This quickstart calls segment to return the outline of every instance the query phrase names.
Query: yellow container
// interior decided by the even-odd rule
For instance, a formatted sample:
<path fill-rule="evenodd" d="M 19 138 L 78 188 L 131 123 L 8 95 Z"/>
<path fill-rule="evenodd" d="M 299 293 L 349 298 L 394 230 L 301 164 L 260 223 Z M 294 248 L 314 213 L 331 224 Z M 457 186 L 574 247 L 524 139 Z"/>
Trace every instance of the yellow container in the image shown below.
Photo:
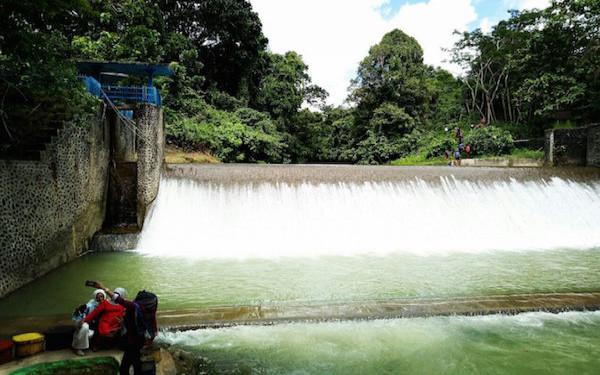
<path fill-rule="evenodd" d="M 16 357 L 27 357 L 42 351 L 44 343 L 44 335 L 37 333 L 26 333 L 24 334 L 16 335 L 11 338 L 15 343 L 15 353 Z"/>

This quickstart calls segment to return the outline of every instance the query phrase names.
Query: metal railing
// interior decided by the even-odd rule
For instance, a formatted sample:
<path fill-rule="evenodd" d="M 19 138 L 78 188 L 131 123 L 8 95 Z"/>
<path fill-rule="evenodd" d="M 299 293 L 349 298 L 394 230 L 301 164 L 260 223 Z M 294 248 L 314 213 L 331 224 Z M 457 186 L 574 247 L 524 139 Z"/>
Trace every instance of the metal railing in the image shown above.
<path fill-rule="evenodd" d="M 96 96 L 100 98 L 102 90 L 108 98 L 114 102 L 125 101 L 134 101 L 154 104 L 158 106 L 162 105 L 161 99 L 160 95 L 155 87 L 147 87 L 143 86 L 139 87 L 131 86 L 119 86 L 101 85 L 97 80 L 92 77 L 86 76 L 80 76 L 80 79 L 85 80 L 86 90 Z"/>
<path fill-rule="evenodd" d="M 105 101 L 108 105 L 121 120 L 125 124 L 129 127 L 135 136 L 148 143 L 149 140 L 139 134 L 139 130 L 132 118 L 133 112 L 129 110 L 122 111 L 117 106 L 113 101 L 113 100 L 104 90 L 104 86 L 100 85 L 100 83 L 92 77 L 84 76 L 80 76 L 79 78 L 85 81 L 86 91 Z M 153 86 L 156 96 L 153 97 L 158 99 L 158 103 L 160 103 L 160 97 Z"/>

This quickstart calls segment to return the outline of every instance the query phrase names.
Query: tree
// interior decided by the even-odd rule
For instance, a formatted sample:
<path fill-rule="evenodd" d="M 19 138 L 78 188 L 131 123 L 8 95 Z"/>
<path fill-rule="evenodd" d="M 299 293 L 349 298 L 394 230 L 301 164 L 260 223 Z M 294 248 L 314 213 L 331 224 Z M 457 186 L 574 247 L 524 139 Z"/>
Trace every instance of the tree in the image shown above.
<path fill-rule="evenodd" d="M 269 63 L 260 85 L 260 90 L 254 104 L 262 110 L 268 112 L 285 127 L 300 108 L 304 102 L 315 104 L 323 101 L 328 94 L 325 90 L 317 86 L 311 84 L 311 79 L 308 73 L 308 67 L 296 52 L 290 51 L 284 55 L 276 54 L 268 54 Z"/>
<path fill-rule="evenodd" d="M 31 137 L 37 128 L 75 118 L 91 110 L 91 103 L 77 81 L 74 63 L 67 58 L 70 54 L 69 37 L 77 26 L 86 19 L 90 11 L 87 1 L 79 0 L 38 1 L 24 0 L 8 0 L 0 2 L 0 138 L 15 144 L 27 138 Z"/>
<path fill-rule="evenodd" d="M 430 111 L 433 94 L 428 79 L 426 67 L 423 63 L 423 52 L 417 41 L 400 30 L 396 29 L 385 35 L 379 43 L 371 48 L 367 57 L 360 63 L 356 79 L 352 81 L 350 100 L 356 103 L 356 107 L 351 136 L 356 140 L 354 157 L 357 161 L 365 163 L 381 163 L 402 155 L 405 149 L 402 138 L 417 128 L 422 127 L 431 115 Z"/>
<path fill-rule="evenodd" d="M 267 45 L 268 41 L 262 33 L 262 25 L 258 16 L 253 10 L 249 2 L 242 0 L 208 0 L 194 1 L 172 0 L 157 0 L 158 6 L 162 11 L 166 31 L 178 33 L 191 41 L 198 51 L 198 56 L 203 65 L 201 74 L 208 78 L 207 84 L 214 82 L 218 90 L 223 91 L 232 96 L 248 101 L 256 92 L 261 76 L 256 74 L 261 68 L 262 62 L 262 54 Z"/>
<path fill-rule="evenodd" d="M 491 120 L 498 119 L 518 123 L 533 129 L 538 125 L 546 126 L 562 112 L 584 122 L 592 121 L 598 116 L 600 107 L 600 72 L 596 63 L 600 58 L 600 4 L 594 0 L 554 0 L 547 9 L 521 12 L 513 11 L 509 20 L 500 22 L 489 35 L 478 31 L 464 33 L 454 49 L 454 61 L 463 64 L 468 71 L 466 82 L 470 90 L 469 111 L 475 111 Z"/>
<path fill-rule="evenodd" d="M 384 36 L 381 42 L 371 48 L 368 55 L 359 65 L 357 77 L 352 84 L 353 91 L 350 99 L 357 104 L 357 136 L 364 135 L 368 123 L 374 111 L 386 102 L 394 103 L 397 107 L 402 108 L 407 115 L 418 121 L 424 117 L 423 104 L 427 101 L 428 93 L 424 78 L 425 68 L 423 61 L 423 52 L 417 41 L 400 30 L 395 29 Z"/>

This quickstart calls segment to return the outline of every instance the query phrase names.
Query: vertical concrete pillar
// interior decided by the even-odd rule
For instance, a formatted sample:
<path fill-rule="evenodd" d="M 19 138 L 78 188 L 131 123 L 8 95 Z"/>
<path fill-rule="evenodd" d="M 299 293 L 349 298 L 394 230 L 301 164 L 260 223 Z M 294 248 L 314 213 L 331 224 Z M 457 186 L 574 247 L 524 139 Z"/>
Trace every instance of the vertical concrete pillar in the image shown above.
<path fill-rule="evenodd" d="M 599 167 L 600 169 L 600 124 L 596 124 L 589 127 L 588 132 L 587 147 L 587 151 L 586 162 L 588 166 Z"/>
<path fill-rule="evenodd" d="M 151 104 L 142 103 L 137 105 L 134 116 L 138 131 L 138 136 L 136 141 L 137 149 L 137 163 L 138 191 L 137 195 L 138 213 L 138 226 L 141 228 L 149 206 L 154 200 L 158 193 L 160 178 L 164 160 L 165 136 L 163 114 L 162 108 Z"/>

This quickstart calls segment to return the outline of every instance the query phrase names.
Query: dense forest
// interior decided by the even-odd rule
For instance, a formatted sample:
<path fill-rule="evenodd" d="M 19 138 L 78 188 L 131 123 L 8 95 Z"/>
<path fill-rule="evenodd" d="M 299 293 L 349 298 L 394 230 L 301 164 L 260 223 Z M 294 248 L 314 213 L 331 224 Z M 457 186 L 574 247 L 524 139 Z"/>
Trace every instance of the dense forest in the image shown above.
<path fill-rule="evenodd" d="M 45 124 L 63 121 L 81 122 L 97 105 L 77 80 L 75 60 L 132 61 L 171 63 L 176 76 L 155 79 L 163 97 L 168 144 L 187 150 L 204 150 L 224 162 L 260 162 L 277 163 L 340 162 L 378 164 L 408 157 L 437 158 L 458 146 L 454 132 L 445 130 L 461 126 L 474 155 L 510 153 L 514 139 L 542 137 L 545 127 L 584 125 L 600 119 L 600 2 L 596 0 L 556 0 L 546 9 L 510 13 L 508 20 L 499 22 L 488 34 L 478 30 L 463 33 L 451 51 L 453 61 L 462 65 L 466 75 L 456 79 L 449 72 L 423 63 L 423 51 L 416 40 L 398 29 L 392 30 L 371 48 L 359 65 L 350 87 L 346 106 L 333 107 L 326 105 L 327 91 L 311 82 L 306 63 L 297 52 L 271 53 L 259 17 L 245 0 L 178 1 L 174 0 L 5 0 L 0 3 L 0 133 L 5 142 L 16 142 Z M 487 126 L 466 130 L 483 119 Z"/>

